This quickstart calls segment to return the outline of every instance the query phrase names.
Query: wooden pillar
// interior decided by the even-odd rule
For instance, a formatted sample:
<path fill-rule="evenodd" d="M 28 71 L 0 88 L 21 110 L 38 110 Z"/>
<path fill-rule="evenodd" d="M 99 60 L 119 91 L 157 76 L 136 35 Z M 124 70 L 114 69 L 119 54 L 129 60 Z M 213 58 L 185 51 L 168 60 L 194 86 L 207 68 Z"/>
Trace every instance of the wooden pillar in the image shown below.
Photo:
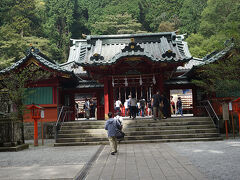
<path fill-rule="evenodd" d="M 114 116 L 114 100 L 113 87 L 111 82 L 112 82 L 111 78 L 108 82 L 109 82 L 108 90 L 109 92 L 108 91 L 109 95 L 109 106 L 110 110 L 113 114 Z M 120 100 L 120 97 L 119 98 Z"/>
<path fill-rule="evenodd" d="M 104 112 L 105 120 L 108 119 L 109 107 L 109 82 L 107 77 L 105 77 L 104 80 Z"/>
<path fill-rule="evenodd" d="M 197 93 L 195 85 L 192 89 L 192 99 L 193 111 L 193 115 L 196 116 L 197 114 Z"/>
<path fill-rule="evenodd" d="M 162 93 L 164 92 L 164 87 L 163 82 L 164 84 L 163 79 L 163 74 L 161 74 L 163 73 L 159 74 L 156 78 L 157 85 L 156 83 L 157 87 L 157 90 L 159 90 L 161 94 Z"/>

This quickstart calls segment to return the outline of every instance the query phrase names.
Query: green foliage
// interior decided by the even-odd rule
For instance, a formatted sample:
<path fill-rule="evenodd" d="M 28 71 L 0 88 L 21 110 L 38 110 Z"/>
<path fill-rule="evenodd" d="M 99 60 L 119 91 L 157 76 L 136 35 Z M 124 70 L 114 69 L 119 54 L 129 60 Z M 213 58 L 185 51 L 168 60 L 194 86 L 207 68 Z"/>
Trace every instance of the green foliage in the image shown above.
<path fill-rule="evenodd" d="M 50 42 L 48 39 L 44 38 L 39 38 L 34 36 L 30 37 L 21 37 L 21 35 L 16 33 L 14 29 L 12 29 L 10 25 L 7 25 L 0 27 L 0 55 L 1 53 L 0 60 L 0 69 L 2 69 L 17 61 L 23 57 L 25 56 L 25 52 L 27 48 L 31 45 L 37 47 L 41 50 L 41 52 L 48 56 L 52 59 L 55 59 L 52 55 Z"/>
<path fill-rule="evenodd" d="M 182 8 L 183 0 L 141 0 L 140 3 L 143 10 L 141 13 L 144 13 L 145 16 L 145 20 L 144 20 L 148 25 L 150 27 L 150 31 L 154 32 L 157 31 L 160 23 L 165 21 L 166 22 L 174 23 L 174 25 L 176 29 L 179 28 L 180 23 L 180 19 L 179 16 L 181 8 Z"/>
<path fill-rule="evenodd" d="M 141 30 L 141 24 L 137 22 L 137 20 L 132 18 L 130 14 L 124 13 L 126 14 L 108 15 L 104 17 L 103 17 L 102 21 L 94 23 L 92 27 L 94 34 L 124 34 L 139 33 L 137 32 Z"/>
<path fill-rule="evenodd" d="M 159 32 L 171 32 L 175 30 L 174 23 L 166 22 L 161 22 L 158 29 Z"/>
<path fill-rule="evenodd" d="M 14 29 L 9 25 L 5 25 L 0 27 L 0 55 L 1 53 L 0 60 L 0 67 L 4 68 L 4 67 L 17 60 L 24 56 L 24 52 L 26 47 L 20 35 L 16 33 Z"/>
<path fill-rule="evenodd" d="M 81 38 L 81 34 L 107 34 L 130 33 L 146 32 L 169 31 L 178 31 L 181 33 L 187 33 L 190 50 L 193 56 L 202 57 L 211 52 L 220 48 L 221 44 L 226 40 L 232 37 L 237 40 L 236 43 L 239 48 L 240 36 L 239 29 L 240 15 L 240 2 L 235 0 L 138 0 L 44 0 L 0 0 L 0 68 L 4 64 L 14 61 L 22 57 L 26 47 L 31 43 L 39 48 L 50 57 L 60 62 L 66 62 L 68 55 L 70 38 Z"/>
<path fill-rule="evenodd" d="M 193 33 L 197 33 L 199 28 L 201 15 L 202 11 L 203 11 L 207 4 L 207 0 L 184 0 L 182 7 L 180 11 L 180 21 L 181 25 L 180 27 L 181 33 L 186 33 L 190 34 Z"/>
<path fill-rule="evenodd" d="M 223 48 L 222 45 L 223 47 L 224 41 L 228 38 L 223 34 L 219 33 L 219 34 L 211 36 L 209 39 L 206 39 L 203 35 L 196 33 L 198 34 L 191 34 L 188 38 L 187 40 L 190 51 L 193 56 L 196 57 L 202 58 L 208 54 L 214 51 L 216 51 Z"/>
<path fill-rule="evenodd" d="M 42 71 L 38 66 L 33 65 L 22 68 L 18 71 L 13 71 L 8 74 L 4 75 L 1 76 L 0 89 L 4 89 L 7 93 L 7 95 L 9 99 L 16 108 L 17 112 L 13 112 L 12 117 L 13 117 L 17 120 L 22 120 L 23 122 L 23 116 L 26 109 L 25 105 L 23 103 L 25 98 L 27 98 L 26 95 L 27 95 L 26 90 L 28 83 L 32 83 L 37 81 L 41 79 L 46 79 L 50 77 L 50 73 L 46 71 Z M 11 81 L 8 80 L 11 79 Z"/>
<path fill-rule="evenodd" d="M 71 36 L 70 28 L 73 22 L 73 9 L 74 5 L 72 1 L 70 0 L 46 0 L 46 13 L 48 18 L 47 19 L 45 26 L 45 31 L 48 36 L 49 40 L 50 38 L 51 43 L 56 44 L 56 48 L 52 48 L 55 53 L 56 59 L 60 61 L 67 59 L 68 54 L 69 40 Z"/>
<path fill-rule="evenodd" d="M 197 74 L 196 79 L 192 81 L 198 86 L 203 88 L 204 89 L 208 92 L 215 92 L 218 94 L 226 95 L 230 95 L 232 91 L 232 95 L 236 94 L 237 91 L 239 95 L 240 83 L 240 76 L 239 72 L 240 66 L 240 60 L 239 62 L 240 56 L 238 55 L 237 55 L 235 50 L 232 50 L 232 53 L 228 58 L 220 60 L 215 63 L 213 63 L 203 66 L 197 70 Z"/>

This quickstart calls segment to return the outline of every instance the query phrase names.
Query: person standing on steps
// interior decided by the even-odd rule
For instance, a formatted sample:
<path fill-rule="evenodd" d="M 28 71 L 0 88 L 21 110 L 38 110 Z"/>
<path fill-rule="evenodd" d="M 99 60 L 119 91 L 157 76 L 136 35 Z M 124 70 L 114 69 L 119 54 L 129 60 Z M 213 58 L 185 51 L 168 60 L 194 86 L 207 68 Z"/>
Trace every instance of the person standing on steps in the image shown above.
<path fill-rule="evenodd" d="M 117 154 L 117 140 L 116 135 L 117 131 L 121 129 L 121 125 L 118 120 L 113 118 L 113 116 L 112 112 L 109 112 L 108 115 L 109 119 L 106 122 L 105 126 L 105 130 L 107 130 L 109 142 L 110 142 L 111 150 L 111 155 L 115 155 L 116 152 Z"/>
<path fill-rule="evenodd" d="M 137 101 L 135 97 L 136 96 L 132 96 L 132 98 L 130 100 L 130 111 L 131 115 L 129 115 L 133 117 L 131 118 L 134 119 L 136 118 L 137 108 Z"/>
<path fill-rule="evenodd" d="M 161 119 L 162 114 L 161 110 L 162 106 L 161 108 L 161 104 L 163 104 L 163 101 L 162 96 L 161 96 L 159 91 L 157 91 L 157 93 L 153 95 L 152 99 L 153 111 L 153 119 L 156 120 L 157 120 L 157 117 L 160 121 Z M 158 117 L 157 115 L 158 113 Z"/>
<path fill-rule="evenodd" d="M 140 114 L 143 118 L 145 114 L 145 108 L 146 102 L 144 98 L 142 96 L 139 102 L 140 102 L 140 113 L 142 114 Z"/>
<path fill-rule="evenodd" d="M 177 106 L 177 113 L 175 114 L 181 114 L 179 115 L 183 116 L 182 104 L 181 97 L 178 97 Z"/>

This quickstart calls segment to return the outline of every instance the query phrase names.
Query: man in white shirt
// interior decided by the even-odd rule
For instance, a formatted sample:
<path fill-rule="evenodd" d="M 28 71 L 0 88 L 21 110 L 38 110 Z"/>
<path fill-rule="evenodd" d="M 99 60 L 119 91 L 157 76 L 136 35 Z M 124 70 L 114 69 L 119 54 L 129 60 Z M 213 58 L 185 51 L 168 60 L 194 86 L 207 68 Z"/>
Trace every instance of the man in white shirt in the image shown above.
<path fill-rule="evenodd" d="M 115 101 L 115 106 L 116 112 L 121 112 L 120 108 L 122 104 L 120 100 L 118 98 L 116 102 Z"/>
<path fill-rule="evenodd" d="M 128 114 L 128 99 L 126 99 L 126 101 L 124 102 L 125 114 L 125 118 Z"/>

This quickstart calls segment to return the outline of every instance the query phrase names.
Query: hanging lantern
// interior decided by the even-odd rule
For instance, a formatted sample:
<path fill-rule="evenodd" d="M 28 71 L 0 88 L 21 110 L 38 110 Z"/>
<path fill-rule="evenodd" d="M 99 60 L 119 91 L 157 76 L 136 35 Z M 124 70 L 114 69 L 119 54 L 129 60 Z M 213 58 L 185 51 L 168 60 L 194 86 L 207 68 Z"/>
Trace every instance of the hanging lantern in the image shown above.
<path fill-rule="evenodd" d="M 114 78 L 112 76 L 112 85 L 114 88 Z"/>
<path fill-rule="evenodd" d="M 141 86 L 143 83 L 142 78 L 140 75 L 140 79 L 139 82 Z"/>
<path fill-rule="evenodd" d="M 128 85 L 127 78 L 125 76 L 125 85 L 127 88 Z"/>
<path fill-rule="evenodd" d="M 153 74 L 153 84 L 156 84 L 155 74 L 154 76 Z"/>

